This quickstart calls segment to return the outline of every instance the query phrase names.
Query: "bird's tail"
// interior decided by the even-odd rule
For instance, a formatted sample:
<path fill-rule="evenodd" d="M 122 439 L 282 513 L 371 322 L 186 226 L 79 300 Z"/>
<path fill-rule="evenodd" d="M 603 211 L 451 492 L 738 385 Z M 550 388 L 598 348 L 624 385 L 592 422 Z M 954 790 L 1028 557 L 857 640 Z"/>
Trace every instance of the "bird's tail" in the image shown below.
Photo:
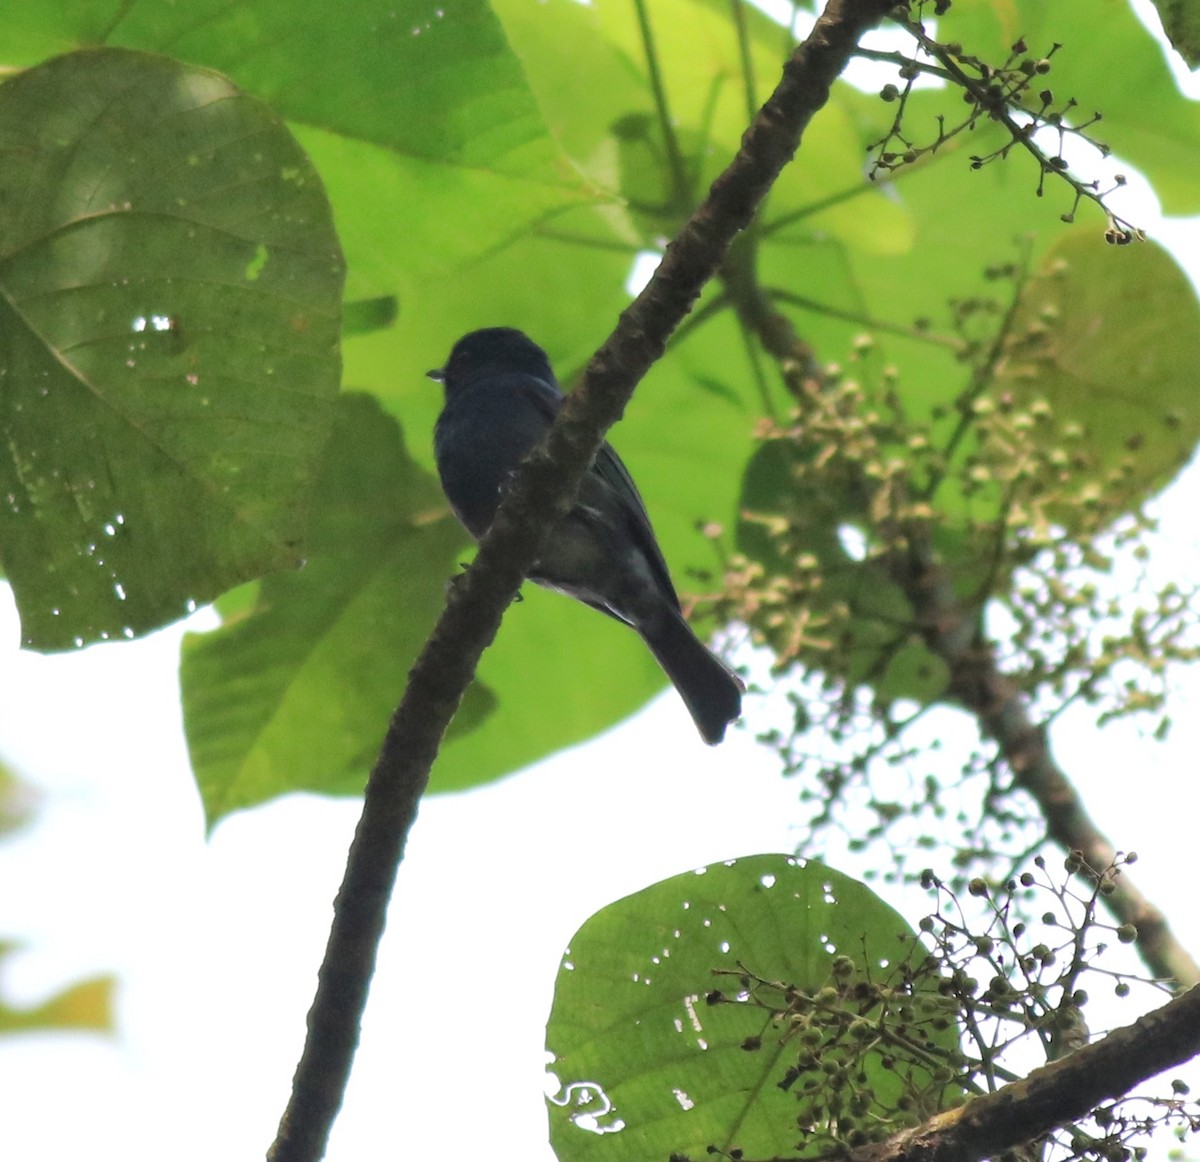
<path fill-rule="evenodd" d="M 640 633 L 682 698 L 705 742 L 712 746 L 722 741 L 728 724 L 740 717 L 743 682 L 698 639 L 680 613 L 673 609 L 664 609 L 652 622 L 638 627 Z"/>

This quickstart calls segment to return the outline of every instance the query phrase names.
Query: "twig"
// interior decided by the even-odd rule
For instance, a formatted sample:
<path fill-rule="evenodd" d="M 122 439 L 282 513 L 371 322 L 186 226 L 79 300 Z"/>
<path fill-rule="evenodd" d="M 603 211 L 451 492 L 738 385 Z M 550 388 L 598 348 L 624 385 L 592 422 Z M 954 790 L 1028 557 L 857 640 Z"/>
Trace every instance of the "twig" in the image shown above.
<path fill-rule="evenodd" d="M 1031 1072 L 1027 1077 L 992 1093 L 973 1098 L 961 1106 L 886 1141 L 852 1150 L 846 1162 L 970 1162 L 994 1156 L 1087 1115 L 1105 1100 L 1122 1096 L 1137 1084 L 1162 1071 L 1184 1063 L 1200 1051 L 1200 989 L 1193 988 L 1158 1009 L 1059 1060 Z"/>

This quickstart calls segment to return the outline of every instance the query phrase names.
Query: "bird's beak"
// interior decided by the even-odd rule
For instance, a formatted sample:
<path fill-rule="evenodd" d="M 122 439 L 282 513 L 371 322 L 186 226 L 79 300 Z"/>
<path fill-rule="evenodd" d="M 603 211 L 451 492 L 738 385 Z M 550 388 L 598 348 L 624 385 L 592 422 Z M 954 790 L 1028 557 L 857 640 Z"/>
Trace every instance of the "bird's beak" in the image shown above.
<path fill-rule="evenodd" d="M 426 372 L 426 377 L 437 382 L 444 382 L 445 378 L 445 373 L 444 369 L 432 369 Z"/>

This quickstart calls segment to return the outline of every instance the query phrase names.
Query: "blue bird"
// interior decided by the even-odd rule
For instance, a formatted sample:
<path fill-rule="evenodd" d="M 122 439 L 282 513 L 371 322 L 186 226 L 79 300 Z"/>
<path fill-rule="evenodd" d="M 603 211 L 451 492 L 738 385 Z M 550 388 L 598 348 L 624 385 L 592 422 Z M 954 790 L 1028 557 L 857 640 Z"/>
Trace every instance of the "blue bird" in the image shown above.
<path fill-rule="evenodd" d="M 617 453 L 605 442 L 583 481 L 577 504 L 551 532 L 529 579 L 576 599 L 634 628 L 641 636 L 681 696 L 706 744 L 722 741 L 728 724 L 740 716 L 743 684 L 697 637 L 687 624 L 640 495 Z M 474 331 L 456 342 L 444 368 L 427 373 L 445 386 L 445 405 L 435 425 L 434 449 L 442 487 L 457 517 L 477 541 L 489 528 L 511 475 L 521 461 L 544 437 L 564 399 L 545 352 L 521 332 L 508 327 Z"/>

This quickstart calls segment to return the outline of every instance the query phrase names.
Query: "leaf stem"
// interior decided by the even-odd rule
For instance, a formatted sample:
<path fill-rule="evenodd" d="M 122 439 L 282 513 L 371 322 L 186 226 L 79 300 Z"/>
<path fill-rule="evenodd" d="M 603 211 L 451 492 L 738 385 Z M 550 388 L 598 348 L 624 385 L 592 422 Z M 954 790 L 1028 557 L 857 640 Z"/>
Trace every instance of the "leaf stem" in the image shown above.
<path fill-rule="evenodd" d="M 654 103 L 665 145 L 672 186 L 672 202 L 679 212 L 686 213 L 690 207 L 691 200 L 686 167 L 670 112 L 664 79 L 658 57 L 655 40 L 650 22 L 647 0 L 634 0 Z"/>

